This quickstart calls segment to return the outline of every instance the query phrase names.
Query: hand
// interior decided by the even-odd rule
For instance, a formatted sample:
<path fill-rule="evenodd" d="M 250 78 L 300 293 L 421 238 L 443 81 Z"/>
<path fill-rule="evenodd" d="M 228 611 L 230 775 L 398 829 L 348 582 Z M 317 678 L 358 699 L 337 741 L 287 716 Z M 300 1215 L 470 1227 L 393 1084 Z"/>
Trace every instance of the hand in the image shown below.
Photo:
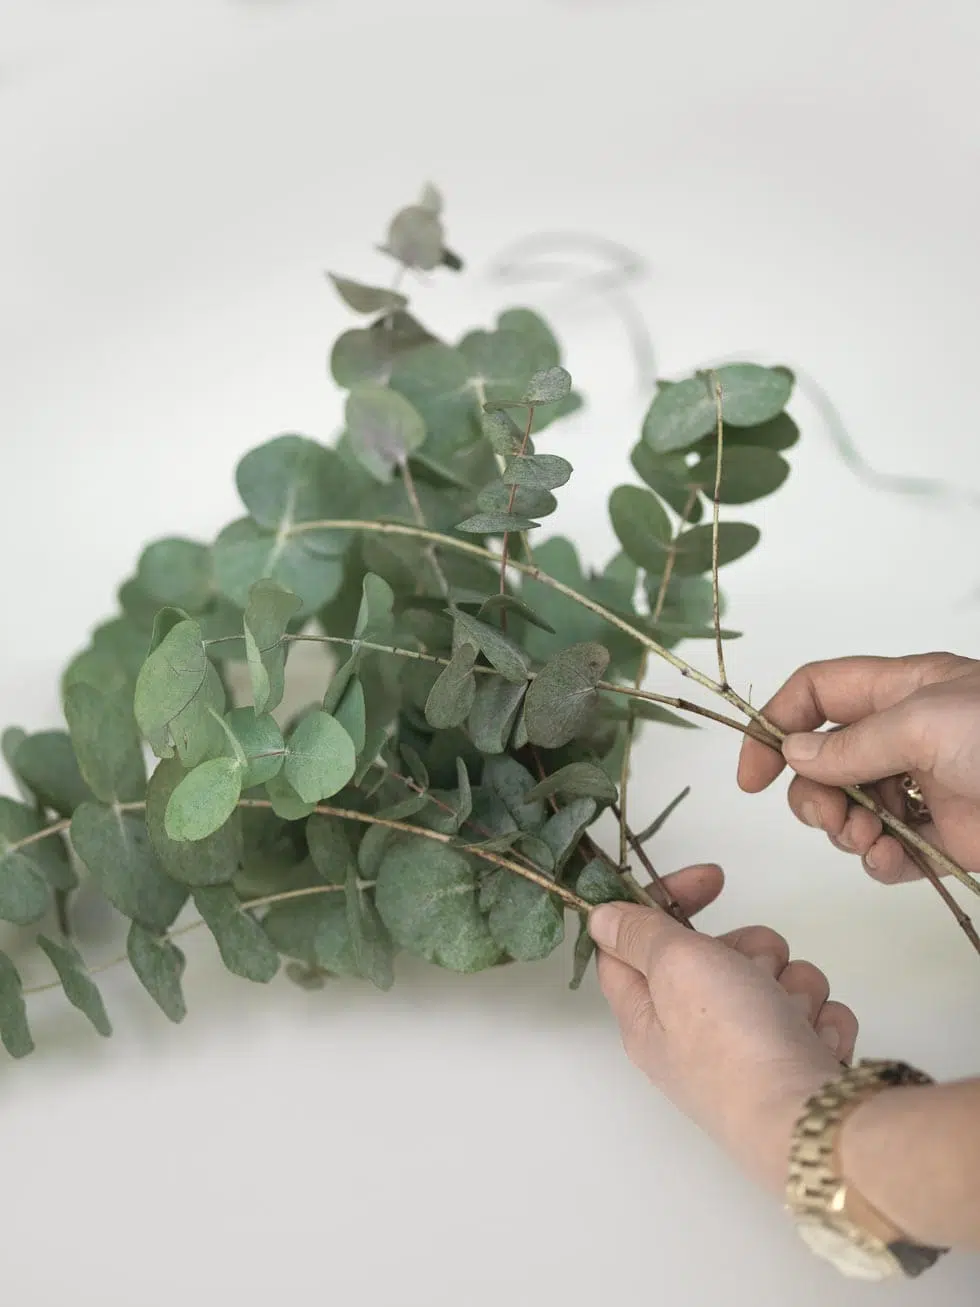
<path fill-rule="evenodd" d="M 690 931 L 660 910 L 622 904 L 607 904 L 592 910 L 588 927 L 600 950 L 598 971 L 601 988 L 619 1022 L 625 1048 L 632 1061 L 682 1110 L 729 1151 L 748 1173 L 778 1194 L 785 1185 L 791 1132 L 808 1096 L 840 1072 L 840 1061 L 851 1059 L 858 1023 L 849 1008 L 828 1000 L 829 988 L 825 975 L 810 963 L 790 960 L 788 944 L 777 932 L 755 925 L 715 938 Z M 690 915 L 717 898 L 724 880 L 719 867 L 694 866 L 667 878 L 672 894 Z"/>
<path fill-rule="evenodd" d="M 743 791 L 760 792 L 776 779 L 786 761 L 798 773 L 789 787 L 789 804 L 801 821 L 825 831 L 838 848 L 860 855 L 870 875 L 888 884 L 914 879 L 923 874 L 873 813 L 852 804 L 836 786 L 879 782 L 879 796 L 896 816 L 904 815 L 903 796 L 897 776 L 909 772 L 918 786 L 934 820 L 920 832 L 968 871 L 980 872 L 980 662 L 947 654 L 931 654 L 899 658 L 853 657 L 811 664 L 795 672 L 762 711 L 767 718 L 789 734 L 782 755 L 750 739 L 743 744 L 737 777 Z M 825 722 L 844 724 L 840 731 L 817 732 Z"/>

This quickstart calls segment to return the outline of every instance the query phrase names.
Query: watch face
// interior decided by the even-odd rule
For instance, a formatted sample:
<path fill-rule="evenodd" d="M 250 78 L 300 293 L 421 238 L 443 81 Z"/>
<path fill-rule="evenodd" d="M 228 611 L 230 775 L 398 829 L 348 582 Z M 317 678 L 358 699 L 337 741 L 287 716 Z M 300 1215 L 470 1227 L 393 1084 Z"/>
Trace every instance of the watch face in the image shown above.
<path fill-rule="evenodd" d="M 897 1269 L 896 1263 L 887 1249 L 877 1250 L 869 1246 L 856 1243 L 849 1237 L 832 1226 L 816 1220 L 799 1222 L 797 1227 L 803 1240 L 812 1251 L 832 1264 L 843 1274 L 852 1278 L 876 1281 L 883 1280 L 894 1275 Z"/>

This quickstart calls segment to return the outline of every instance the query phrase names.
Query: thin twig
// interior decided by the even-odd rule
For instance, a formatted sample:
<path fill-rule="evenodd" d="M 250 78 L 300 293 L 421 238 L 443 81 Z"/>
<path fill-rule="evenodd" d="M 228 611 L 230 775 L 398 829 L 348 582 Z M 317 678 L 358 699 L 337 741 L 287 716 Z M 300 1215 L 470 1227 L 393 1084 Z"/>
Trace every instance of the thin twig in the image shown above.
<path fill-rule="evenodd" d="M 722 387 L 716 375 L 713 371 L 710 375 L 713 380 L 717 423 L 717 443 L 713 506 L 712 539 L 712 603 L 719 685 L 726 691 L 729 687 L 724 654 L 720 615 L 719 558 L 720 528 L 720 497 L 723 457 L 723 435 L 724 429 L 722 399 Z"/>
<path fill-rule="evenodd" d="M 500 559 L 500 583 L 499 590 L 501 594 L 506 593 L 506 577 L 508 561 L 509 543 L 509 533 L 505 531 L 503 535 Z M 528 405 L 528 412 L 525 430 L 518 456 L 524 456 L 529 442 L 535 411 L 535 405 Z M 512 514 L 518 487 L 516 483 L 511 486 L 507 508 L 508 515 Z M 507 629 L 507 613 L 505 608 L 501 613 L 501 629 L 506 633 Z M 530 550 L 526 547 L 525 552 L 530 561 Z"/>
<path fill-rule="evenodd" d="M 778 752 L 787 735 L 730 687 L 720 684 L 617 614 L 543 571 L 538 566 L 509 559 L 509 567 L 565 596 L 631 637 L 679 671 L 682 675 L 722 698 L 741 711 L 761 728 L 762 734 L 756 738 Z M 327 529 L 360 531 L 397 535 L 430 540 L 443 547 L 499 564 L 499 556 L 482 547 L 452 536 L 395 523 L 384 523 L 360 519 L 329 519 L 320 521 L 296 524 L 290 530 L 291 534 Z M 937 866 L 960 881 L 976 895 L 980 897 L 980 883 L 945 853 L 931 845 L 913 829 L 892 814 L 879 802 L 857 787 L 841 787 L 844 793 L 876 815 L 892 832 L 902 836 Z M 723 719 L 725 725 L 733 725 L 729 720 Z"/>
<path fill-rule="evenodd" d="M 407 456 L 399 466 L 404 487 L 419 526 L 425 528 L 427 524 L 410 468 Z M 429 543 L 425 551 L 433 570 L 440 588 L 444 596 L 448 598 L 450 591 L 449 584 L 438 558 L 435 546 Z"/>
<path fill-rule="evenodd" d="M 678 526 L 667 552 L 663 572 L 651 616 L 652 624 L 655 628 L 662 615 L 677 555 L 679 537 L 698 499 L 699 489 L 695 487 L 690 490 L 679 519 Z M 620 862 L 624 866 L 627 861 L 628 833 L 628 787 L 636 719 L 635 714 L 630 713 L 627 721 L 620 778 L 620 795 L 621 813 L 619 825 L 619 840 Z M 649 650 L 643 649 L 633 688 L 639 691 L 646 676 L 649 659 Z"/>
<path fill-rule="evenodd" d="M 658 906 L 692 931 L 694 928 L 689 918 L 679 902 L 675 899 L 666 883 L 656 870 L 638 838 L 627 825 L 627 840 L 647 872 L 659 898 Z M 614 816 L 620 819 L 621 815 L 618 805 L 612 804 L 611 809 Z"/>

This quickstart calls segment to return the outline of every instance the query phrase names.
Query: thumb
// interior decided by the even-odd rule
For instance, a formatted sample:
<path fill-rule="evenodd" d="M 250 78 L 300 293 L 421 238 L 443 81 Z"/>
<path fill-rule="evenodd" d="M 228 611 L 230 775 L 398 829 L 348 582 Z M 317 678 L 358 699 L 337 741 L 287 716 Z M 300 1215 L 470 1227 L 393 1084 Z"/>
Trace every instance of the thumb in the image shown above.
<path fill-rule="evenodd" d="M 588 923 L 590 934 L 595 942 L 602 950 L 636 970 L 648 976 L 666 945 L 678 932 L 685 937 L 690 934 L 681 924 L 659 909 L 624 903 L 606 903 L 598 906 L 590 913 Z"/>
<path fill-rule="evenodd" d="M 788 763 L 802 776 L 829 785 L 851 785 L 882 780 L 897 773 L 928 768 L 928 754 L 918 715 L 906 702 L 881 712 L 870 715 L 853 724 L 832 731 L 790 734 L 784 742 L 781 750 Z"/>

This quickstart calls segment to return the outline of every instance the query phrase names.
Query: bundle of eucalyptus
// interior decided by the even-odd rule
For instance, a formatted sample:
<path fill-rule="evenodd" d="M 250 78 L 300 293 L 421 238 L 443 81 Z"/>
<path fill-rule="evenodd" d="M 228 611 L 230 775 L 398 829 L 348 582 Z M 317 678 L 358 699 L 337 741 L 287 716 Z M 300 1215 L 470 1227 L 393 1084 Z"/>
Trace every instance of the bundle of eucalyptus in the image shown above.
<path fill-rule="evenodd" d="M 720 518 L 720 508 L 761 499 L 783 485 L 799 430 L 785 410 L 794 386 L 790 370 L 742 363 L 658 385 L 631 458 L 640 482 L 615 488 L 608 507 L 621 550 L 597 572 L 584 565 L 569 540 L 538 536 L 573 468 L 561 455 L 561 420 L 582 406 L 547 322 L 522 307 L 450 344 L 409 313 L 404 274 L 463 267 L 445 243 L 440 196 L 431 186 L 392 219 L 383 251 L 397 269 L 391 290 L 332 276 L 337 293 L 365 321 L 336 340 L 329 370 L 346 395 L 345 428 L 332 448 L 300 435 L 280 435 L 244 456 L 236 473 L 245 512 L 209 545 L 176 536 L 150 544 L 119 591 L 119 609 L 63 673 L 64 730 L 3 733 L 3 751 L 22 799 L 0 798 L 0 918 L 35 935 L 68 999 L 106 1036 L 111 1027 L 92 973 L 72 931 L 72 897 L 84 876 L 129 923 L 127 955 L 136 976 L 171 1021 L 184 1018 L 182 932 L 205 925 L 231 973 L 266 983 L 280 970 L 311 989 L 333 976 L 354 976 L 388 989 L 399 950 L 462 973 L 546 957 L 563 942 L 568 914 L 578 926 L 572 987 L 579 985 L 593 951 L 584 923 L 591 905 L 616 898 L 656 904 L 684 919 L 645 851 L 669 812 L 634 824 L 627 796 L 631 751 L 640 725 L 677 726 L 708 717 L 778 747 L 782 733 L 729 686 L 718 572 L 759 543 L 756 526 Z M 288 652 L 301 640 L 331 646 L 317 700 L 296 713 L 283 711 Z M 33 1050 L 22 978 L 10 956 L 0 952 L 0 1038 L 14 1057 Z M 977 891 L 978 884 L 863 790 L 849 791 L 915 850 L 967 931 L 971 926 L 934 874 L 940 865 Z M 726 713 L 642 688 L 651 655 L 726 701 Z M 684 640 L 713 643 L 718 674 L 700 673 L 675 651 Z M 619 820 L 619 848 L 611 855 L 589 833 L 607 808 Z"/>

